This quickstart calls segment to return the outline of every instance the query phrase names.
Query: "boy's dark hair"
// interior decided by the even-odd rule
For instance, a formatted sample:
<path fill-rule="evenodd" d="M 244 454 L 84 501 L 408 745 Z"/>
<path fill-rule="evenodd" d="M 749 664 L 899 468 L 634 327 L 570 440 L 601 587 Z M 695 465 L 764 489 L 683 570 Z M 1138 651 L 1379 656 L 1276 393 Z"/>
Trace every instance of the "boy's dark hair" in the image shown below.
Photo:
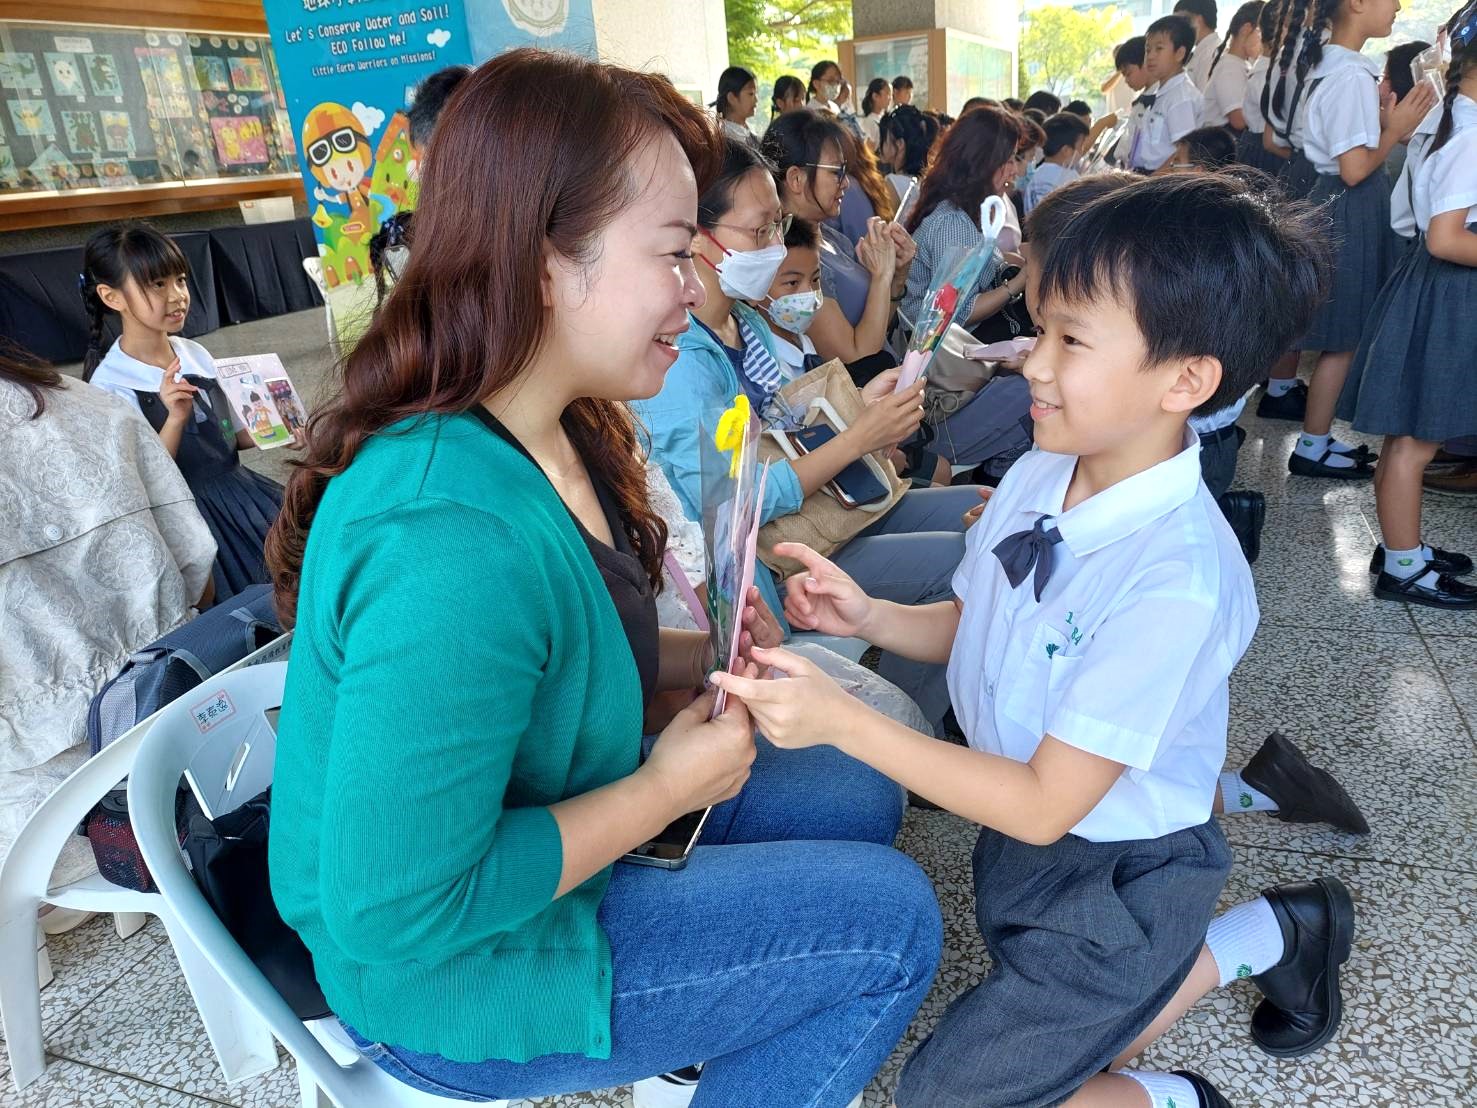
<path fill-rule="evenodd" d="M 895 92 L 900 89 L 912 89 L 914 86 L 912 79 L 905 75 L 898 75 L 892 81 L 892 87 Z"/>
<path fill-rule="evenodd" d="M 1183 48 L 1185 55 L 1181 62 L 1182 66 L 1188 66 L 1195 44 L 1195 31 L 1188 19 L 1180 15 L 1169 15 L 1152 22 L 1147 29 L 1145 38 L 1157 34 L 1165 34 L 1170 38 L 1173 48 L 1177 51 Z"/>
<path fill-rule="evenodd" d="M 1200 16 L 1211 31 L 1216 29 L 1218 16 L 1216 0 L 1177 0 L 1173 9 L 1173 13 L 1186 13 Z"/>
<path fill-rule="evenodd" d="M 1035 205 L 1026 218 L 1023 228 L 1026 242 L 1031 243 L 1034 263 L 1039 265 L 1052 244 L 1073 217 L 1098 198 L 1142 179 L 1139 175 L 1122 170 L 1109 170 L 1072 181 L 1053 190 Z"/>
<path fill-rule="evenodd" d="M 791 220 L 789 228 L 784 235 L 784 244 L 787 248 L 800 248 L 819 249 L 821 238 L 819 224 L 796 217 Z"/>
<path fill-rule="evenodd" d="M 988 98 L 976 96 L 966 100 L 961 109 L 960 114 L 962 115 L 978 107 L 983 107 L 996 105 L 996 103 Z"/>
<path fill-rule="evenodd" d="M 1211 356 L 1223 366 L 1220 387 L 1196 412 L 1203 415 L 1225 408 L 1247 392 L 1304 329 L 1324 294 L 1332 267 L 1326 222 L 1312 206 L 1286 200 L 1232 174 L 1174 174 L 1132 182 L 1086 205 L 1051 243 L 1042 262 L 1039 295 L 1043 303 L 1058 297 L 1082 303 L 1108 298 L 1129 306 L 1144 342 L 1147 367 L 1178 357 Z"/>
<path fill-rule="evenodd" d="M 1414 88 L 1414 75 L 1411 67 L 1415 58 L 1432 44 L 1422 41 L 1414 41 L 1401 44 L 1388 51 L 1384 73 L 1398 101 L 1402 101 Z"/>
<path fill-rule="evenodd" d="M 1191 131 L 1177 141 L 1185 145 L 1187 153 L 1193 165 L 1201 169 L 1215 171 L 1232 164 L 1236 161 L 1235 141 L 1229 129 L 1221 126 L 1208 126 Z"/>
<path fill-rule="evenodd" d="M 1091 117 L 1092 113 L 1092 109 L 1085 101 L 1078 99 L 1074 99 L 1063 107 L 1062 111 L 1074 115 L 1081 117 Z"/>
<path fill-rule="evenodd" d="M 747 143 L 725 135 L 722 139 L 723 156 L 719 170 L 700 195 L 698 206 L 698 224 L 711 229 L 731 211 L 733 203 L 733 191 L 738 182 L 752 170 L 759 169 L 773 173 L 774 167 Z M 782 117 L 781 121 L 812 113 L 793 113 Z"/>
<path fill-rule="evenodd" d="M 879 140 L 884 143 L 893 138 L 904 143 L 904 166 L 896 167 L 898 171 L 910 176 L 921 176 L 927 167 L 928 159 L 938 134 L 938 122 L 912 105 L 899 105 L 882 118 L 879 124 Z"/>
<path fill-rule="evenodd" d="M 1115 69 L 1121 70 L 1131 65 L 1141 67 L 1145 64 L 1146 41 L 1144 36 L 1135 36 L 1120 44 L 1114 51 L 1114 61 Z"/>
<path fill-rule="evenodd" d="M 1051 157 L 1065 148 L 1074 146 L 1091 131 L 1088 125 L 1079 115 L 1064 111 L 1051 116 L 1043 126 L 1044 135 L 1043 152 L 1044 156 Z"/>
<path fill-rule="evenodd" d="M 429 141 L 436 122 L 449 99 L 471 71 L 470 67 L 465 65 L 452 65 L 437 71 L 424 78 L 416 88 L 413 103 L 408 112 L 408 126 L 410 142 L 419 151 L 424 151 Z"/>
<path fill-rule="evenodd" d="M 1018 98 L 1014 97 L 1005 97 L 1001 102 L 1003 107 L 1014 112 L 1020 112 L 1024 110 L 1024 102 Z"/>
<path fill-rule="evenodd" d="M 1037 90 L 1030 94 L 1024 103 L 1024 110 L 1036 109 L 1042 111 L 1044 115 L 1049 116 L 1061 110 L 1062 100 L 1054 94 L 1046 90 Z"/>
<path fill-rule="evenodd" d="M 97 291 L 99 284 L 121 289 L 130 277 L 140 285 L 191 273 L 188 263 L 175 241 L 148 224 L 132 224 L 101 230 L 91 235 L 84 246 L 83 267 L 79 284 L 89 322 L 89 339 L 83 365 L 82 380 L 90 381 L 103 356 L 104 323 L 111 310 L 101 300 Z"/>
<path fill-rule="evenodd" d="M 1029 107 L 1022 110 L 1021 115 L 1027 120 L 1039 127 L 1044 124 L 1047 118 L 1047 114 L 1041 108 Z"/>

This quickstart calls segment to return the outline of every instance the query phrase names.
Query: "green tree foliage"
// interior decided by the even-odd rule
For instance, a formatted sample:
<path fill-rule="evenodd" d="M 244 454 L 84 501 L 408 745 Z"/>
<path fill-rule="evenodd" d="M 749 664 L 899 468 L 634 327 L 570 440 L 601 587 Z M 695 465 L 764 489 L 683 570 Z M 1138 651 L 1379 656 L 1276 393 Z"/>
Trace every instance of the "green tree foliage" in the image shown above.
<path fill-rule="evenodd" d="M 852 13 L 850 0 L 725 0 L 725 8 L 730 64 L 744 67 L 755 73 L 763 97 L 778 76 L 788 73 L 807 79 L 809 67 L 823 57 L 835 58 L 835 41 L 851 37 Z"/>
<path fill-rule="evenodd" d="M 1023 20 L 1019 46 L 1022 73 L 1020 87 L 1023 99 L 1031 90 L 1048 89 L 1064 99 L 1081 98 L 1091 102 L 1097 99 L 1102 82 L 1113 72 L 1112 49 L 1132 35 L 1132 20 L 1128 14 L 1115 8 L 1081 11 L 1067 6 L 1047 6 L 1030 11 Z"/>

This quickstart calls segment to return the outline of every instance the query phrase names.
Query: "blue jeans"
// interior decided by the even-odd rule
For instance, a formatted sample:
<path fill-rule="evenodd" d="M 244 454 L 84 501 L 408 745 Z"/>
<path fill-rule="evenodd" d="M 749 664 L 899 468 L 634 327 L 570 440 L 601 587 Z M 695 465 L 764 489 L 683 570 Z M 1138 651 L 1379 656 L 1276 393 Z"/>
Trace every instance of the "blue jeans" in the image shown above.
<path fill-rule="evenodd" d="M 751 778 L 738 797 L 715 809 L 687 868 L 678 872 L 618 863 L 601 908 L 600 922 L 611 942 L 614 980 L 609 1060 L 559 1053 L 520 1064 L 497 1060 L 469 1064 L 369 1041 L 349 1030 L 369 1058 L 393 1076 L 425 1091 L 468 1099 L 535 1097 L 610 1087 L 705 1061 L 693 1108 L 775 1105 L 790 1108 L 842 1108 L 869 1082 L 906 1029 L 932 982 L 942 943 L 941 922 L 931 883 L 913 861 L 889 847 L 903 816 L 902 792 L 894 783 L 830 747 L 784 752 L 761 739 Z"/>

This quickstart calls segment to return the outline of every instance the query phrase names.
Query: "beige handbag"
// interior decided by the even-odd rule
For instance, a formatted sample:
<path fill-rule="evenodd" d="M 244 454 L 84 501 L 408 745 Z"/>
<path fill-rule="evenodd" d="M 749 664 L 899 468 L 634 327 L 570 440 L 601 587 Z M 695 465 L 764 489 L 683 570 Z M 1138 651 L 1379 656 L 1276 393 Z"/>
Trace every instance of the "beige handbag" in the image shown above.
<path fill-rule="evenodd" d="M 773 547 L 780 542 L 800 542 L 827 556 L 893 509 L 908 487 L 882 450 L 866 456 L 869 467 L 888 483 L 889 497 L 877 503 L 848 508 L 822 489 L 808 496 L 799 511 L 776 519 L 760 528 L 758 552 L 761 562 L 782 576 L 801 571 L 801 563 L 774 555 Z M 843 430 L 860 415 L 866 403 L 841 362 L 834 359 L 783 386 L 773 403 L 788 409 L 803 426 L 814 422 L 819 412 L 828 410 L 826 417 L 842 424 L 836 430 Z M 791 453 L 768 432 L 760 437 L 759 461 L 793 460 Z"/>
<path fill-rule="evenodd" d="M 965 348 L 979 343 L 971 333 L 957 324 L 951 324 L 925 370 L 926 384 L 924 403 L 926 421 L 936 425 L 964 407 L 995 374 L 996 364 L 967 358 L 964 353 Z"/>

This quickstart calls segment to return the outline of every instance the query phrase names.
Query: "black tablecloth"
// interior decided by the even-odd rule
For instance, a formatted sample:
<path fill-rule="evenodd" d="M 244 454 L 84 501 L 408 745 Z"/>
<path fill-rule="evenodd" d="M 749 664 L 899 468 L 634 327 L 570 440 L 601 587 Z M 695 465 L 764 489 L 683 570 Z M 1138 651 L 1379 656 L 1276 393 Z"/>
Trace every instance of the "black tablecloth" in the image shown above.
<path fill-rule="evenodd" d="M 79 288 L 83 249 L 79 246 L 0 256 L 0 333 L 37 357 L 56 364 L 81 361 L 85 354 L 90 326 Z M 181 334 L 191 338 L 221 327 L 210 238 L 204 231 L 171 235 L 190 266 L 191 307 Z M 110 345 L 118 333 L 117 317 L 110 315 L 105 343 Z"/>
<path fill-rule="evenodd" d="M 307 219 L 214 229 L 209 234 L 222 324 L 234 324 L 323 306 L 323 299 L 303 267 L 303 259 L 318 256 L 312 224 Z"/>

